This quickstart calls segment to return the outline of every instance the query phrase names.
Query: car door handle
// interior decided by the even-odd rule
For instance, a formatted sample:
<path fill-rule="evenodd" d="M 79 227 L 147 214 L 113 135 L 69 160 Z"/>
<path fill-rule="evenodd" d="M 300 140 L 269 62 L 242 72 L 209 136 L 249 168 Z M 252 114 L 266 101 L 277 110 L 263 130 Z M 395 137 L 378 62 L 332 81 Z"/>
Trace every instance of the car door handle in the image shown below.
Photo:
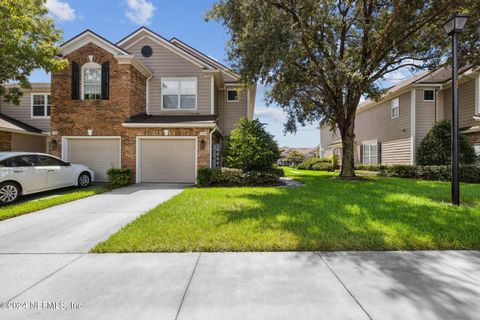
<path fill-rule="evenodd" d="M 19 170 L 16 170 L 12 172 L 16 173 L 23 173 L 23 171 Z"/>
<path fill-rule="evenodd" d="M 49 170 L 46 172 L 55 172 L 55 170 Z"/>

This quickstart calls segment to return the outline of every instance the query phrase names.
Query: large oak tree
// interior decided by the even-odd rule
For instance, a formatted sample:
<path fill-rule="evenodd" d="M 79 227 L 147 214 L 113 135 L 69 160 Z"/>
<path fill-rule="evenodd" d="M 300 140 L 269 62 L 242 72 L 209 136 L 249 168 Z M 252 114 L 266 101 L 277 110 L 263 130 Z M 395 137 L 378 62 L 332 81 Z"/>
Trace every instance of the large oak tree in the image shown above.
<path fill-rule="evenodd" d="M 30 88 L 29 77 L 35 69 L 42 69 L 46 71 L 54 71 L 66 65 L 65 62 L 55 58 L 57 51 L 56 43 L 61 39 L 61 31 L 55 27 L 53 18 L 49 17 L 47 8 L 45 6 L 45 0 L 0 0 L 0 95 L 1 99 L 18 104 L 21 96 L 21 90 L 17 87 L 6 87 L 5 84 L 11 82 L 18 83 L 21 88 Z"/>
<path fill-rule="evenodd" d="M 207 14 L 207 19 L 214 19 L 223 22 L 228 29 L 231 37 L 228 48 L 230 58 L 233 62 L 233 66 L 242 76 L 245 82 L 261 82 L 271 89 L 268 94 L 268 102 L 278 104 L 287 112 L 288 118 L 285 128 L 289 131 L 295 131 L 298 124 L 317 121 L 339 130 L 343 145 L 341 177 L 351 177 L 355 175 L 354 166 L 355 118 L 358 104 L 362 96 L 377 100 L 384 91 L 380 84 L 388 74 L 403 68 L 418 69 L 431 68 L 442 62 L 449 47 L 449 39 L 441 26 L 455 10 L 478 16 L 479 3 L 475 0 L 395 0 L 391 1 L 373 0 L 354 1 L 342 0 L 219 0 Z M 470 32 L 466 33 L 470 44 L 469 48 L 478 52 L 478 18 L 472 17 L 469 22 Z"/>

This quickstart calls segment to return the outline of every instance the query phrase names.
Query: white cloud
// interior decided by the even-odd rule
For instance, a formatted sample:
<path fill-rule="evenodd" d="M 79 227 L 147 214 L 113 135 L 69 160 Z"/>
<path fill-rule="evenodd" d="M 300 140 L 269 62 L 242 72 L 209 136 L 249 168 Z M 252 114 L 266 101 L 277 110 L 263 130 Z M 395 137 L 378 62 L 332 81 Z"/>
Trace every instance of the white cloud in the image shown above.
<path fill-rule="evenodd" d="M 51 14 L 59 20 L 62 21 L 72 21 L 76 19 L 75 11 L 67 2 L 59 0 L 47 0 L 45 4 Z"/>
<path fill-rule="evenodd" d="M 267 122 L 274 121 L 282 123 L 284 123 L 286 119 L 286 115 L 284 111 L 282 109 L 278 108 L 256 108 L 254 112 L 254 117 Z"/>
<path fill-rule="evenodd" d="M 133 23 L 140 25 L 146 25 L 150 24 L 150 21 L 153 15 L 155 9 L 156 9 L 152 2 L 148 0 L 125 0 L 128 8 L 125 14 L 128 19 Z"/>

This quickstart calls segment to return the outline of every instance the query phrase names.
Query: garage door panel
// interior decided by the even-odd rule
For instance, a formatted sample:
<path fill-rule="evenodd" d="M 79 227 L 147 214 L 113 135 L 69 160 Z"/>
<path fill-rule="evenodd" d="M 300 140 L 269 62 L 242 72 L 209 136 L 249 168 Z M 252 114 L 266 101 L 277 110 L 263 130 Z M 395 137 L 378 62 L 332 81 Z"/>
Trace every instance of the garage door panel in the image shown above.
<path fill-rule="evenodd" d="M 96 180 L 101 181 L 107 181 L 108 179 L 106 171 L 111 168 L 120 168 L 120 139 L 68 139 L 68 162 L 86 165 L 95 172 Z"/>
<path fill-rule="evenodd" d="M 196 141 L 193 139 L 140 139 L 141 152 L 140 156 L 141 174 L 141 182 L 172 182 L 195 183 L 195 167 L 196 169 L 195 145 Z"/>

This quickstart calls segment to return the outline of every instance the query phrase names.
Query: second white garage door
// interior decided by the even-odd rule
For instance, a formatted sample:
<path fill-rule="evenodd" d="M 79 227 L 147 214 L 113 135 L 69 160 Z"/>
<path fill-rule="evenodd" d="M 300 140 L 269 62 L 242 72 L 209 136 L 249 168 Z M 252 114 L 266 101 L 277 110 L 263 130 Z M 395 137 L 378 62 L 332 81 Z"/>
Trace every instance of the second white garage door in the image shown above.
<path fill-rule="evenodd" d="M 137 143 L 139 143 L 139 166 L 141 182 L 168 182 L 191 183 L 195 183 L 196 169 L 196 140 L 191 138 L 184 139 L 139 139 Z"/>
<path fill-rule="evenodd" d="M 108 179 L 106 173 L 109 168 L 120 168 L 120 139 L 110 138 L 101 139 L 83 138 L 68 138 L 67 141 L 68 145 L 67 148 L 68 152 L 67 161 L 77 164 L 82 164 L 87 166 L 94 171 L 96 181 L 107 181 Z"/>

